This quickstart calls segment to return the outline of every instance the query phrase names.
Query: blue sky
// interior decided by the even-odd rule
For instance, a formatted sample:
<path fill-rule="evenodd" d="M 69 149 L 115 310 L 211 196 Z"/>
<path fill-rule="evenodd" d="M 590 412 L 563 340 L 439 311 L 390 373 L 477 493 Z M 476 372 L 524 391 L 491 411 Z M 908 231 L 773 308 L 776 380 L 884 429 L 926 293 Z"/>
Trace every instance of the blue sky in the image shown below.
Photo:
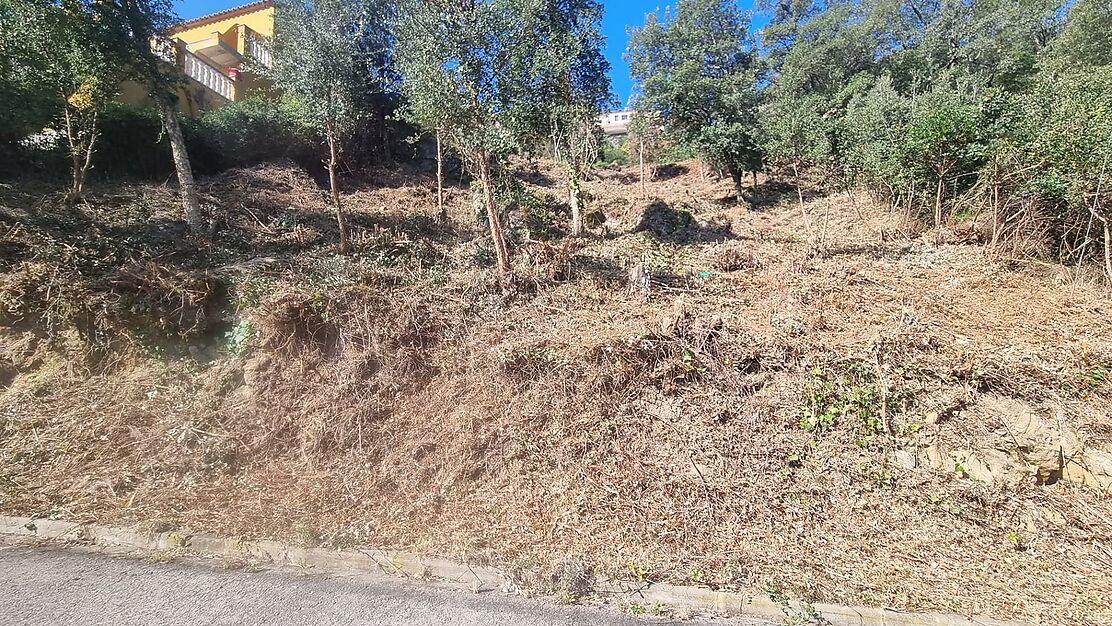
<path fill-rule="evenodd" d="M 605 11 L 603 22 L 603 30 L 607 40 L 606 56 L 612 66 L 611 76 L 614 91 L 623 105 L 629 97 L 632 86 L 627 64 L 621 59 L 627 43 L 627 27 L 643 24 L 645 14 L 665 8 L 670 3 L 654 0 L 603 0 Z M 190 19 L 246 3 L 249 0 L 176 0 L 175 7 L 178 14 L 182 19 Z M 754 0 L 738 0 L 740 6 L 746 9 L 753 9 Z M 762 25 L 768 20 L 759 15 L 754 15 L 754 27 Z"/>

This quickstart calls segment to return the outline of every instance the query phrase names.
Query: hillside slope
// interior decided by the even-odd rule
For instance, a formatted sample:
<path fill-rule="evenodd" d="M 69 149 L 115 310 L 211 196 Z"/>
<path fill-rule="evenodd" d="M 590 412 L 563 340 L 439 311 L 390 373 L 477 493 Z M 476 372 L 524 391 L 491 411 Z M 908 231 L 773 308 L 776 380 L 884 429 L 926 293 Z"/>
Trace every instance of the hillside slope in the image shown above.
<path fill-rule="evenodd" d="M 278 165 L 234 172 L 207 181 L 206 198 L 219 220 L 213 245 L 197 249 L 184 240 L 170 191 L 149 185 L 97 189 L 86 206 L 65 213 L 38 190 L 0 190 L 0 510 L 330 544 L 389 545 L 509 565 L 548 593 L 568 570 L 745 589 L 774 589 L 809 600 L 978 613 L 1052 623 L 1110 623 L 1112 606 L 1112 333 L 1107 292 L 1054 265 L 992 257 L 967 234 L 929 235 L 860 195 L 811 193 L 802 212 L 791 189 L 762 179 L 755 211 L 728 203 L 729 183 L 702 176 L 693 164 L 665 167 L 642 200 L 633 169 L 606 169 L 587 185 L 597 226 L 589 239 L 524 241 L 558 233 L 564 222 L 559 176 L 542 164 L 518 171 L 529 192 L 510 216 L 518 228 L 516 288 L 500 290 L 465 189 L 450 189 L 451 222 L 437 224 L 431 181 L 419 172 L 385 171 L 347 195 L 356 254 L 336 257 L 329 211 L 310 180 L 294 168 Z"/>

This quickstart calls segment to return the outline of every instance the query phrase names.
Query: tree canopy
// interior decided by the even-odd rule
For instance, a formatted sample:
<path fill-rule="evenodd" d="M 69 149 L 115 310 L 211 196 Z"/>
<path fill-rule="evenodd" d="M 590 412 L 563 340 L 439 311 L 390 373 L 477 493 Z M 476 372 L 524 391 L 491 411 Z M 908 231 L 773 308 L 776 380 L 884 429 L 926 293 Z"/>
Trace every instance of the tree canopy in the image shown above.
<path fill-rule="evenodd" d="M 714 165 L 724 167 L 733 178 L 739 203 L 743 198 L 741 179 L 743 172 L 760 169 L 762 158 L 758 141 L 757 108 L 759 97 L 757 86 L 758 56 L 750 31 L 750 16 L 730 0 L 681 0 L 675 9 L 667 9 L 661 14 L 648 14 L 644 26 L 632 29 L 626 55 L 639 91 L 637 97 L 640 107 L 659 112 L 674 138 Z"/>

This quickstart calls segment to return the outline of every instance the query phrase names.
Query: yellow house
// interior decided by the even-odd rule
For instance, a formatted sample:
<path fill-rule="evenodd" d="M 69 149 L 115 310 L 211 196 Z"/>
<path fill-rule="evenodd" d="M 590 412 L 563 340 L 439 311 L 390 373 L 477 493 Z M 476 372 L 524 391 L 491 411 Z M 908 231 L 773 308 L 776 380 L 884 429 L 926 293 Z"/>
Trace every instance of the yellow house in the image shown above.
<path fill-rule="evenodd" d="M 155 43 L 164 59 L 176 63 L 188 80 L 178 95 L 182 112 L 193 115 L 222 106 L 227 102 L 240 100 L 270 87 L 267 81 L 248 69 L 252 64 L 270 65 L 270 54 L 263 42 L 274 35 L 274 0 L 261 0 L 182 22 L 170 32 L 168 40 Z M 145 87 L 136 83 L 125 83 L 121 88 L 120 100 L 126 104 L 143 105 L 149 102 Z"/>

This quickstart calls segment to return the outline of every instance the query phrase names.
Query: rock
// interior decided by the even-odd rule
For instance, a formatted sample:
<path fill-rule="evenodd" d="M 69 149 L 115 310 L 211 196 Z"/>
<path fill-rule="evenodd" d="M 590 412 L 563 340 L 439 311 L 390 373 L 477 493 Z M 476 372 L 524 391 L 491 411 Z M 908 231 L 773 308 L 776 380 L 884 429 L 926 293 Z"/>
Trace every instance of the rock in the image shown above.
<path fill-rule="evenodd" d="M 1063 420 L 1052 420 L 1042 414 L 1029 404 L 1017 399 L 996 395 L 986 395 L 978 402 L 977 411 L 1002 424 L 995 434 L 995 450 L 1008 454 L 1041 484 L 1053 484 L 1064 477 L 1067 460 L 1084 458 L 1082 446 L 1074 434 L 1063 430 L 1058 426 Z M 1086 473 L 1082 470 L 1075 468 L 1070 474 L 1081 478 Z"/>
<path fill-rule="evenodd" d="M 998 477 L 991 466 L 976 454 L 968 450 L 956 450 L 949 455 L 952 462 L 951 468 L 955 473 L 959 474 L 963 477 L 986 483 L 992 482 Z"/>
<path fill-rule="evenodd" d="M 937 444 L 933 444 L 924 449 L 923 454 L 928 466 L 932 469 L 937 470 L 941 470 L 946 464 L 948 457 Z"/>
<path fill-rule="evenodd" d="M 711 316 L 705 316 L 696 318 L 690 325 L 689 338 L 696 349 L 700 351 L 705 351 L 709 346 L 718 336 L 724 324 L 722 318 L 716 314 Z"/>
<path fill-rule="evenodd" d="M 670 239 L 693 225 L 695 221 L 691 213 L 686 210 L 673 208 L 660 200 L 654 200 L 644 211 L 640 221 L 632 232 L 642 232 L 649 231 L 661 239 Z"/>
<path fill-rule="evenodd" d="M 939 412 L 935 411 L 930 411 L 925 414 L 923 419 L 925 424 L 931 425 L 936 424 L 941 420 L 941 416 Z"/>
<path fill-rule="evenodd" d="M 739 242 L 727 242 L 720 245 L 716 254 L 713 259 L 712 264 L 715 270 L 722 272 L 731 272 L 761 268 L 761 264 L 753 252 L 744 248 Z"/>
<path fill-rule="evenodd" d="M 790 316 L 782 315 L 778 313 L 773 313 L 770 320 L 771 325 L 781 330 L 791 336 L 800 336 L 805 332 L 806 328 L 802 322 Z"/>
<path fill-rule="evenodd" d="M 0 389 L 4 389 L 11 385 L 20 372 L 11 361 L 0 357 Z"/>
<path fill-rule="evenodd" d="M 1082 484 L 1099 489 L 1112 491 L 1112 452 L 1100 449 L 1089 449 L 1074 457 L 1067 458 L 1063 465 L 1061 474 L 1064 479 L 1073 483 Z"/>
<path fill-rule="evenodd" d="M 908 470 L 915 469 L 919 463 L 917 455 L 914 452 L 907 450 L 900 449 L 893 452 L 892 457 L 892 462 L 898 466 Z"/>
<path fill-rule="evenodd" d="M 251 389 L 257 389 L 263 386 L 263 379 L 270 369 L 272 362 L 272 358 L 266 354 L 260 354 L 248 360 L 243 364 L 242 376 L 245 386 Z"/>
<path fill-rule="evenodd" d="M 584 223 L 587 229 L 595 229 L 600 227 L 607 222 L 607 216 L 600 210 L 596 209 L 587 213 L 584 217 Z"/>

